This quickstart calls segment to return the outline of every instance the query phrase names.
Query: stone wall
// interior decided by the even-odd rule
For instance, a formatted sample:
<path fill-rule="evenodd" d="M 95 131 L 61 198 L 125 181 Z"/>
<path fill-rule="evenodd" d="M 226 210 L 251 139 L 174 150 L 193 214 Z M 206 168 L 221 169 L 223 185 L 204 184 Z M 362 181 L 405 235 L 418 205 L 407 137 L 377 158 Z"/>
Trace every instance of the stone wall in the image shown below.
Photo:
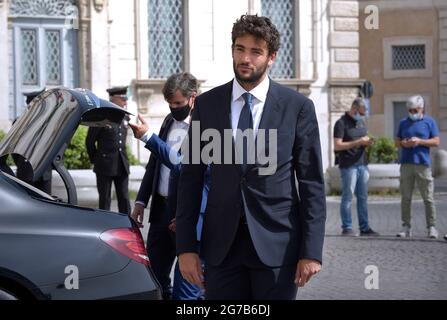
<path fill-rule="evenodd" d="M 0 0 L 0 65 L 2 72 L 0 72 L 0 130 L 7 131 L 10 125 L 9 116 L 9 83 L 8 72 L 7 72 L 9 64 L 8 51 L 8 39 L 7 16 L 7 9 L 6 0 Z"/>
<path fill-rule="evenodd" d="M 331 1 L 330 6 L 330 44 L 331 58 L 330 75 L 331 79 L 354 79 L 359 77 L 359 7 L 357 1 Z"/>
<path fill-rule="evenodd" d="M 329 75 L 330 73 L 329 86 L 330 126 L 328 155 L 330 160 L 330 167 L 334 163 L 332 134 L 335 123 L 343 113 L 349 110 L 353 101 L 359 94 L 359 89 L 364 81 L 359 78 L 360 63 L 359 60 L 359 5 L 358 1 L 348 1 L 332 0 L 329 4 L 329 42 L 330 58 Z"/>
<path fill-rule="evenodd" d="M 438 124 L 440 128 L 441 132 L 441 146 L 447 149 L 447 8 L 438 10 L 439 22 L 439 90 L 440 98 L 439 96 Z"/>

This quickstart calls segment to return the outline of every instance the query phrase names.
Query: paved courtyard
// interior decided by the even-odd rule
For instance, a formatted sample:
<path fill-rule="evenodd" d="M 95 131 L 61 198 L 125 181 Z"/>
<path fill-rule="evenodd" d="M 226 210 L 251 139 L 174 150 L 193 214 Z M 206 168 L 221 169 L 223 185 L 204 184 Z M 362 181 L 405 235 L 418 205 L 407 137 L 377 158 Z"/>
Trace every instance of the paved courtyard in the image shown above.
<path fill-rule="evenodd" d="M 398 198 L 378 199 L 371 199 L 369 203 L 369 214 L 371 226 L 383 236 L 376 238 L 354 237 L 339 237 L 340 231 L 339 207 L 340 203 L 339 198 L 328 198 L 328 217 L 326 227 L 326 236 L 324 250 L 324 263 L 322 272 L 318 275 L 304 288 L 299 291 L 297 298 L 305 300 L 310 299 L 347 299 L 351 300 L 364 299 L 447 299 L 447 242 L 442 239 L 432 240 L 426 238 L 425 216 L 422 200 L 416 200 L 413 206 L 413 221 L 414 237 L 410 239 L 397 239 L 394 234 L 400 229 L 400 203 Z M 447 233 L 447 194 L 436 194 L 438 220 L 438 230 L 442 236 Z M 365 272 L 365 268 L 372 265 L 377 267 L 379 289 L 366 290 L 365 285 L 365 279 L 369 276 Z M 354 226 L 358 226 L 356 215 L 354 210 Z"/>
<path fill-rule="evenodd" d="M 324 250 L 324 262 L 322 271 L 304 288 L 299 290 L 297 298 L 301 300 L 317 299 L 347 299 L 351 300 L 364 299 L 447 299 L 447 241 L 443 240 L 442 236 L 447 233 L 447 184 L 445 180 L 437 183 L 436 193 L 435 197 L 438 217 L 437 227 L 441 237 L 437 240 L 431 240 L 426 237 L 426 229 L 424 207 L 422 200 L 417 196 L 413 202 L 413 227 L 414 237 L 410 239 L 399 239 L 395 237 L 396 232 L 400 230 L 400 197 L 378 197 L 370 196 L 369 203 L 369 218 L 371 227 L 382 235 L 378 237 L 340 237 L 339 197 L 327 197 L 327 203 L 328 209 L 327 213 L 326 234 Z M 378 273 L 378 289 L 365 289 L 365 279 L 370 275 L 364 272 L 367 266 L 376 266 Z M 358 225 L 355 208 L 355 203 L 353 203 L 353 222 L 354 230 L 358 231 Z M 142 231 L 145 238 L 147 235 L 148 223 Z"/>

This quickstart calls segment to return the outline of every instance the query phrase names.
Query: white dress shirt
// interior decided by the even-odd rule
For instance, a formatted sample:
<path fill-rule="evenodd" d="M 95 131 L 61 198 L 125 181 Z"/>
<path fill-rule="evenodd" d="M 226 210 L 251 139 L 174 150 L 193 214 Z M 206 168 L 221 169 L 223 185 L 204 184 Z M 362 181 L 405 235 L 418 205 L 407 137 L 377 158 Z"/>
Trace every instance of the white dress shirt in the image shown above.
<path fill-rule="evenodd" d="M 190 120 L 190 115 L 184 121 L 178 121 L 174 119 L 168 133 L 166 143 L 174 150 L 178 152 L 188 132 Z M 168 195 L 169 181 L 170 169 L 162 164 L 160 168 L 160 172 L 158 188 L 158 193 L 162 196 L 167 197 Z M 145 143 L 147 143 L 154 133 L 150 128 L 146 133 L 140 140 Z"/>
<path fill-rule="evenodd" d="M 174 121 L 171 126 L 169 130 L 166 142 L 174 151 L 179 151 L 185 137 L 186 137 L 189 126 L 190 118 L 189 116 L 183 121 L 178 121 L 174 119 Z M 167 197 L 168 195 L 169 181 L 170 169 L 164 165 L 161 165 L 158 189 L 158 193 L 162 196 Z"/>
<path fill-rule="evenodd" d="M 253 94 L 253 105 L 251 110 L 253 119 L 253 126 L 254 136 L 256 137 L 259 127 L 263 112 L 266 99 L 270 84 L 270 80 L 267 75 L 264 80 L 257 86 L 248 93 Z M 235 78 L 233 84 L 232 96 L 231 109 L 231 121 L 233 133 L 233 138 L 236 139 L 236 135 L 238 127 L 239 120 L 242 109 L 245 104 L 244 99 L 242 95 L 247 92 L 238 82 Z"/>

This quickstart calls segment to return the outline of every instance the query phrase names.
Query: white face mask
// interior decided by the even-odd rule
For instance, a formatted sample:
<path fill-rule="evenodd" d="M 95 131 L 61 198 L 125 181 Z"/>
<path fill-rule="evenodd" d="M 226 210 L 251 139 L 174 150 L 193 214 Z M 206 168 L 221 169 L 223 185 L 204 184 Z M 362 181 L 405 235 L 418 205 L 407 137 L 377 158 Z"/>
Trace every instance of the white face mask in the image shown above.
<path fill-rule="evenodd" d="M 409 118 L 413 121 L 417 121 L 422 119 L 422 114 L 418 113 L 412 114 L 413 113 L 409 113 Z"/>
<path fill-rule="evenodd" d="M 356 114 L 354 116 L 354 120 L 358 121 L 356 122 L 363 120 L 363 121 L 367 118 L 366 115 L 362 115 L 358 112 L 356 112 Z"/>

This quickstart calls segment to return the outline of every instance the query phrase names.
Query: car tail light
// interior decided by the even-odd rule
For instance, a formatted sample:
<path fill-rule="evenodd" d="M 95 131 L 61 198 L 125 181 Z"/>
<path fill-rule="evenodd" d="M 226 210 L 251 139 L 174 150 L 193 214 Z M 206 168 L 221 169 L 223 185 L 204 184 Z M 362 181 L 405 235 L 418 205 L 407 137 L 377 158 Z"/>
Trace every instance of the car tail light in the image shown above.
<path fill-rule="evenodd" d="M 124 255 L 135 261 L 143 264 L 147 266 L 151 265 L 147 254 L 141 234 L 139 230 L 135 228 L 124 228 L 122 229 L 115 229 L 109 230 L 101 234 L 100 239 L 119 252 Z"/>

